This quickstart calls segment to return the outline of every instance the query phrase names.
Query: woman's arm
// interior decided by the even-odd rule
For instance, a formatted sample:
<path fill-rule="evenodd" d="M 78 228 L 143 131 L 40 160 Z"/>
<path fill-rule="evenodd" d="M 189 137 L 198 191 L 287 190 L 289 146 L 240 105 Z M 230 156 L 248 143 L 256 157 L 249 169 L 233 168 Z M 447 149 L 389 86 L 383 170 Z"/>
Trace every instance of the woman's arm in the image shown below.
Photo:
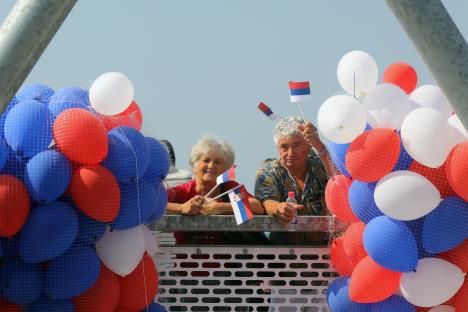
<path fill-rule="evenodd" d="M 211 201 L 203 204 L 202 207 L 201 214 L 208 215 L 228 215 L 233 214 L 233 212 L 232 207 L 230 203 L 220 202 L 215 201 L 217 200 L 213 200 Z"/>
<path fill-rule="evenodd" d="M 202 196 L 197 195 L 192 198 L 186 202 L 182 204 L 174 203 L 168 203 L 167 207 L 166 208 L 166 214 L 174 214 L 191 215 L 195 215 L 200 214 L 200 213 L 202 209 L 202 205 L 204 200 Z"/>

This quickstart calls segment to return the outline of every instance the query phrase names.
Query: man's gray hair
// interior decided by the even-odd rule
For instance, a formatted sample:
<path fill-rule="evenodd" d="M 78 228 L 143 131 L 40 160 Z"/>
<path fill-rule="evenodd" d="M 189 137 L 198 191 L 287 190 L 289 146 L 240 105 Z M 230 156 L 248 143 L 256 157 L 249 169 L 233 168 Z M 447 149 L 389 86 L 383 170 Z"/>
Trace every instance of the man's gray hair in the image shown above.
<path fill-rule="evenodd" d="M 235 158 L 235 154 L 233 149 L 231 145 L 225 141 L 209 135 L 205 135 L 192 147 L 189 162 L 190 166 L 193 168 L 203 155 L 209 152 L 214 152 L 221 156 L 226 164 L 226 168 L 230 168 L 234 163 Z"/>
<path fill-rule="evenodd" d="M 301 117 L 297 116 L 286 116 L 288 117 L 281 118 L 279 122 L 276 124 L 273 132 L 273 136 L 275 144 L 275 146 L 278 142 L 280 136 L 289 137 L 293 136 L 298 134 L 301 135 L 301 133 L 298 128 L 299 125 L 303 123 L 303 121 Z"/>

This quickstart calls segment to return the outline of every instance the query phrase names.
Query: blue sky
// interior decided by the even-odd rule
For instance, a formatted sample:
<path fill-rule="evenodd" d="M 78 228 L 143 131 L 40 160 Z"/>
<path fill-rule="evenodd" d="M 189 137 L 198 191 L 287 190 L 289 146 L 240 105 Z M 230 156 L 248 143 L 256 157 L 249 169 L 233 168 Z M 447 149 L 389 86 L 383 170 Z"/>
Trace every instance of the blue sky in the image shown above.
<path fill-rule="evenodd" d="M 55 89 L 70 86 L 89 88 L 93 80 L 103 72 L 120 71 L 131 79 L 135 88 L 135 98 L 142 109 L 144 122 L 143 131 L 146 135 L 168 139 L 174 144 L 178 168 L 187 168 L 191 146 L 205 133 L 213 134 L 230 142 L 235 147 L 238 180 L 246 184 L 249 191 L 253 192 L 255 171 L 262 160 L 277 155 L 272 138 L 273 123 L 257 111 L 258 101 L 263 101 L 281 115 L 299 114 L 298 105 L 289 102 L 288 80 L 310 81 L 313 102 L 303 104 L 306 118 L 315 122 L 318 108 L 330 96 L 343 93 L 336 78 L 336 68 L 339 60 L 346 52 L 357 49 L 365 51 L 372 55 L 379 66 L 380 75 L 389 63 L 404 61 L 413 65 L 419 76 L 419 84 L 433 83 L 433 79 L 409 39 L 384 1 L 366 0 L 346 1 L 330 0 L 326 1 L 296 0 L 281 1 L 261 0 L 142 0 L 136 1 L 80 0 L 76 5 L 24 83 L 44 83 Z M 446 0 L 444 4 L 464 36 L 468 37 L 468 1 Z M 0 20 L 5 18 L 15 1 L 1 0 L 0 5 Z"/>

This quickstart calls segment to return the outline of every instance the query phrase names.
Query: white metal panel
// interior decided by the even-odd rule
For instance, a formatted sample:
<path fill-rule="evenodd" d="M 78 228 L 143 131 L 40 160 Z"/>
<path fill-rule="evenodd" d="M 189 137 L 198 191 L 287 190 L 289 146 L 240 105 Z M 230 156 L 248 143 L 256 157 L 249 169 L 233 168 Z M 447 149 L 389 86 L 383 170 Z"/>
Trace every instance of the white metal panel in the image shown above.
<path fill-rule="evenodd" d="M 170 311 L 268 311 L 291 312 L 296 311 L 319 312 L 327 311 L 325 296 L 327 286 L 337 275 L 331 267 L 329 259 L 329 248 L 301 247 L 297 248 L 264 246 L 246 247 L 230 246 L 161 246 L 158 253 L 155 257 L 159 272 L 159 292 L 157 300 Z"/>

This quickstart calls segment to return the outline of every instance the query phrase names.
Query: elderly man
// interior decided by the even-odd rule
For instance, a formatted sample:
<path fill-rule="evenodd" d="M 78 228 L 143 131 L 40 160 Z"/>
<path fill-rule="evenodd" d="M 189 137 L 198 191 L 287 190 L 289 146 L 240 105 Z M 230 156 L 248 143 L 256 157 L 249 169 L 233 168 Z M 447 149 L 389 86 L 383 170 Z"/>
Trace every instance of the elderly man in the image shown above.
<path fill-rule="evenodd" d="M 255 186 L 255 196 L 264 206 L 267 213 L 272 216 L 276 217 L 283 223 L 290 223 L 297 215 L 326 215 L 327 211 L 324 202 L 324 192 L 328 177 L 327 172 L 330 168 L 329 158 L 326 148 L 317 135 L 316 128 L 309 122 L 304 124 L 299 117 L 291 116 L 280 120 L 274 130 L 274 139 L 279 155 L 279 159 L 266 160 L 257 171 Z M 275 244 L 322 244 L 326 242 L 327 235 L 323 233 L 279 232 L 271 232 L 270 241 Z M 291 191 L 295 193 L 297 204 L 286 202 L 288 195 Z"/>

